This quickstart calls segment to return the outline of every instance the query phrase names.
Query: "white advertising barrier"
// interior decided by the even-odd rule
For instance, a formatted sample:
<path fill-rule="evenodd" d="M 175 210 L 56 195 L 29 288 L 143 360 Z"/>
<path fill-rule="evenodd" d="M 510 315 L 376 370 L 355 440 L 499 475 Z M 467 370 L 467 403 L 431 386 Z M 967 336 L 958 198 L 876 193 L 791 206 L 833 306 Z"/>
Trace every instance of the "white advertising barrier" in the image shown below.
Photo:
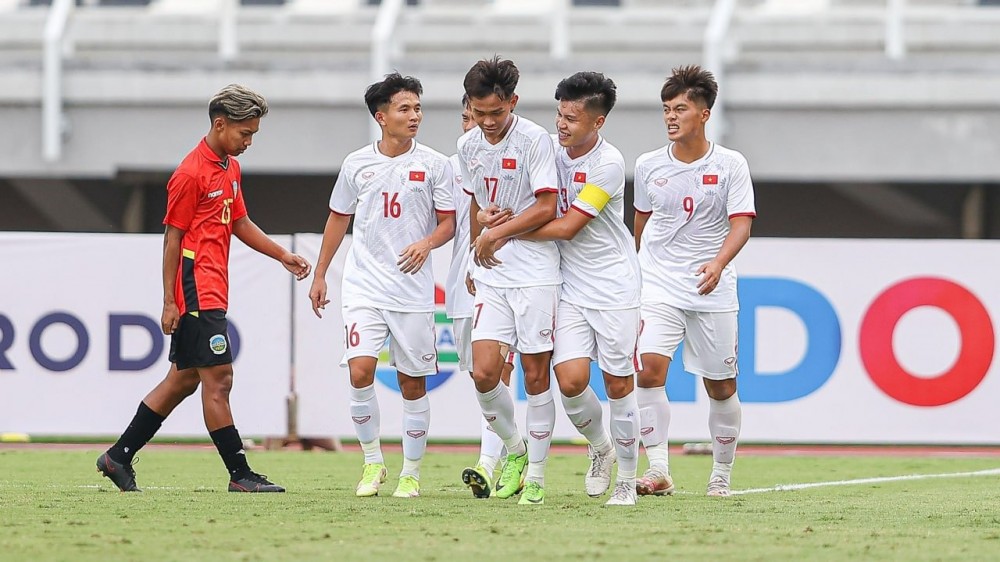
<path fill-rule="evenodd" d="M 996 359 L 996 321 L 1000 314 L 1000 268 L 996 267 L 1000 244 L 989 241 L 863 241 L 753 239 L 739 257 L 741 313 L 740 324 L 740 393 L 743 404 L 743 439 L 759 441 L 1000 444 L 1000 410 L 994 405 L 1000 393 L 1000 365 Z M 697 428 L 692 422 L 705 419 L 707 410 L 700 395 L 696 406 L 677 401 L 692 394 L 667 387 L 673 403 L 672 433 L 685 437 Z"/>
<path fill-rule="evenodd" d="M 299 433 L 304 436 L 332 435 L 354 437 L 354 429 L 349 412 L 349 379 L 347 369 L 339 365 L 344 352 L 344 327 L 340 310 L 340 280 L 351 237 L 349 235 L 335 257 L 327 276 L 330 302 L 321 321 L 311 313 L 308 297 L 308 287 L 298 287 L 295 298 L 295 364 Z M 431 439 L 474 439 L 479 437 L 482 417 L 472 381 L 467 372 L 458 370 L 452 327 L 444 312 L 444 284 L 450 263 L 451 243 L 433 251 L 432 260 L 438 291 L 436 321 L 439 374 L 428 379 L 431 420 L 429 435 Z M 379 402 L 383 437 L 399 439 L 402 433 L 402 404 L 394 371 L 388 363 L 384 349 L 377 373 L 376 389 Z M 319 235 L 297 234 L 295 240 L 297 251 L 312 261 L 318 256 L 321 239 Z M 527 404 L 518 370 L 513 377 L 519 425 L 523 425 Z M 556 396 L 558 414 L 555 436 L 566 439 L 577 434 L 563 412 Z"/>
<path fill-rule="evenodd" d="M 742 440 L 760 442 L 943 443 L 1000 444 L 1000 411 L 992 405 L 1000 391 L 994 319 L 1000 309 L 1000 269 L 994 265 L 1000 246 L 995 242 L 939 241 L 784 240 L 754 238 L 739 256 L 741 311 L 740 319 L 739 384 L 744 411 Z M 337 365 L 343 353 L 343 329 L 337 300 L 346 241 L 328 275 L 332 302 L 322 322 L 310 314 L 306 285 L 297 287 L 295 317 L 300 434 L 353 436 L 349 413 L 347 371 Z M 438 345 L 442 375 L 431 384 L 432 438 L 477 438 L 480 413 L 468 375 L 455 372 L 450 324 L 438 314 Z M 667 386 L 673 412 L 670 431 L 671 441 L 708 440 L 708 400 L 698 378 L 683 372 L 683 362 L 679 353 L 670 373 Z M 378 387 L 384 437 L 400 436 L 401 408 L 391 369 L 380 370 Z M 319 236 L 296 235 L 297 249 L 313 260 L 318 253 Z M 578 436 L 562 412 L 557 400 L 556 439 Z M 435 273 L 439 284 L 444 281 L 450 249 L 435 251 Z M 523 423 L 526 404 L 521 384 L 515 372 L 515 392 L 519 423 Z M 595 391 L 604 397 L 596 368 L 591 375 Z"/>
<path fill-rule="evenodd" d="M 0 431 L 55 435 L 116 435 L 125 429 L 141 399 L 163 378 L 168 369 L 169 338 L 160 333 L 162 240 L 161 235 L 127 235 L 0 233 L 0 360 Z M 230 266 L 230 333 L 237 351 L 232 406 L 237 426 L 244 435 L 285 435 L 287 424 L 286 401 L 289 385 L 291 275 L 278 263 L 253 251 L 234 238 Z M 163 425 L 160 436 L 205 436 L 199 392 L 182 403 Z M 279 243 L 289 246 L 291 236 L 275 236 Z"/>

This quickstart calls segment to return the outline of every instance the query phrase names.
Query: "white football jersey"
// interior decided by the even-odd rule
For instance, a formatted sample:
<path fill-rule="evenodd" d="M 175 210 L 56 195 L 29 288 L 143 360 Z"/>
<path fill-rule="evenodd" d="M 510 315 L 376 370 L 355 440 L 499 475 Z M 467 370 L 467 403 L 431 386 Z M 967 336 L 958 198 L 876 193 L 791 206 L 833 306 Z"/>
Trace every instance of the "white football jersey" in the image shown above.
<path fill-rule="evenodd" d="M 737 274 L 732 262 L 724 269 L 718 286 L 708 295 L 699 295 L 697 286 L 701 276 L 695 275 L 701 266 L 715 258 L 730 230 L 730 218 L 738 216 L 756 216 L 752 183 L 746 158 L 738 152 L 712 143 L 705 156 L 693 163 L 685 163 L 673 158 L 671 144 L 640 156 L 636 161 L 634 207 L 640 213 L 651 213 L 642 235 L 639 253 L 639 260 L 642 273 L 642 303 L 665 303 L 685 310 L 711 312 L 735 311 L 739 309 L 736 286 Z"/>
<path fill-rule="evenodd" d="M 470 242 L 470 212 L 471 196 L 464 191 L 464 179 L 461 174 L 461 169 L 458 156 L 453 154 L 449 159 L 453 176 L 453 198 L 456 215 L 456 228 L 453 243 L 452 259 L 446 282 L 445 292 L 447 318 L 467 318 L 472 316 L 474 301 L 474 296 L 469 293 L 465 283 L 466 274 L 471 257 Z"/>
<path fill-rule="evenodd" d="M 458 153 L 465 192 L 474 196 L 481 209 L 493 204 L 513 210 L 515 217 L 535 203 L 537 194 L 557 191 L 557 179 L 552 142 L 548 133 L 540 126 L 522 117 L 512 115 L 513 122 L 503 140 L 495 145 L 489 143 L 479 128 L 474 128 L 458 139 Z M 477 267 L 473 268 L 473 278 L 496 287 L 509 288 L 560 284 L 558 248 L 554 242 L 509 240 L 495 255 L 503 263 L 491 269 Z"/>
<path fill-rule="evenodd" d="M 593 150 L 575 159 L 570 158 L 566 149 L 558 145 L 558 137 L 553 135 L 559 181 L 558 215 L 563 217 L 573 208 L 592 218 L 571 240 L 557 242 L 561 256 L 562 291 L 561 299 L 584 308 L 611 310 L 637 307 L 640 303 L 640 271 L 633 238 L 624 222 L 625 200 L 625 177 L 624 160 L 619 150 L 600 136 Z"/>
<path fill-rule="evenodd" d="M 435 311 L 433 270 L 430 255 L 417 274 L 401 273 L 397 264 L 400 254 L 405 247 L 428 236 L 437 225 L 437 213 L 453 213 L 452 188 L 453 175 L 447 157 L 414 141 L 410 150 L 401 155 L 391 158 L 380 153 L 374 142 L 348 155 L 344 160 L 330 199 L 330 209 L 339 215 L 355 215 L 353 241 L 346 259 L 342 288 L 342 302 L 344 306 L 357 305 L 401 312 L 431 312 Z"/>

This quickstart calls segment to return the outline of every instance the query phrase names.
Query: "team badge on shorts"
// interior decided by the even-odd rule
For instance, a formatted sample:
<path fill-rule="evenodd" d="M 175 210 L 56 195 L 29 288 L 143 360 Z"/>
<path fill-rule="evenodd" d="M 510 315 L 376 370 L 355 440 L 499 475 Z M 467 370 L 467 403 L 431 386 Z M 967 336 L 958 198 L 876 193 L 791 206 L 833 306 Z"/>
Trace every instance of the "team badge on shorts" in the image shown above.
<path fill-rule="evenodd" d="M 227 351 L 228 347 L 226 339 L 223 335 L 219 334 L 210 337 L 209 344 L 210 348 L 214 354 L 218 355 L 222 355 Z"/>

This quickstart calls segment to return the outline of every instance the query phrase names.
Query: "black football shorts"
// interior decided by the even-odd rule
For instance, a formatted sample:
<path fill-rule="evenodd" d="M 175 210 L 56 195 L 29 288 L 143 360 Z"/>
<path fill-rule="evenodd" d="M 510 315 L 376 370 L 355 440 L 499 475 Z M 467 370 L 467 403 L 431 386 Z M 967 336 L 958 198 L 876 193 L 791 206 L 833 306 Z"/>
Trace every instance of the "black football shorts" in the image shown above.
<path fill-rule="evenodd" d="M 178 327 L 171 336 L 169 360 L 176 365 L 178 370 L 227 364 L 231 364 L 233 359 L 226 315 L 225 310 L 201 310 L 193 313 L 189 312 L 182 315 Z"/>

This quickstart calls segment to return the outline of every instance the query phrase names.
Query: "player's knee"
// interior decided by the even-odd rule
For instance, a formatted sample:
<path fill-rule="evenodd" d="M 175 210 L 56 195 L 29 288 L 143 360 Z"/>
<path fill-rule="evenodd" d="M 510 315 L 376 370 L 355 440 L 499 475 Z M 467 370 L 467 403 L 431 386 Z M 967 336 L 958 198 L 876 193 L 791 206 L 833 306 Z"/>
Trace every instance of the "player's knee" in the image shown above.
<path fill-rule="evenodd" d="M 716 380 L 705 379 L 704 384 L 708 395 L 711 399 L 719 401 L 726 400 L 733 396 L 736 392 L 737 388 L 736 379 Z"/>
<path fill-rule="evenodd" d="M 500 378 L 499 374 L 492 369 L 486 369 L 478 367 L 474 367 L 470 374 L 477 387 L 478 387 L 492 383 L 498 383 Z"/>
<path fill-rule="evenodd" d="M 175 386 L 175 394 L 181 397 L 185 398 L 193 394 L 197 390 L 200 385 L 200 379 L 196 377 L 187 377 L 178 382 Z"/>
<path fill-rule="evenodd" d="M 557 377 L 558 386 L 562 395 L 568 397 L 576 397 L 586 391 L 589 381 L 588 379 L 582 379 L 574 377 Z"/>
<path fill-rule="evenodd" d="M 418 377 L 398 376 L 398 382 L 403 399 L 410 400 L 416 400 L 426 395 L 426 379 L 422 377 Z"/>
<path fill-rule="evenodd" d="M 625 397 L 634 390 L 634 386 L 632 377 L 615 377 L 605 376 L 605 382 L 606 392 L 609 398 L 618 399 Z"/>
<path fill-rule="evenodd" d="M 202 378 L 203 394 L 207 399 L 215 401 L 223 401 L 228 402 L 233 384 L 233 376 L 231 371 L 225 374 L 220 374 L 215 376 Z"/>
<path fill-rule="evenodd" d="M 669 359 L 652 359 L 648 360 L 644 357 L 642 361 L 643 365 L 642 369 L 637 374 L 636 380 L 639 386 L 645 388 L 653 388 L 665 385 L 667 375 L 667 371 L 669 367 Z"/>

